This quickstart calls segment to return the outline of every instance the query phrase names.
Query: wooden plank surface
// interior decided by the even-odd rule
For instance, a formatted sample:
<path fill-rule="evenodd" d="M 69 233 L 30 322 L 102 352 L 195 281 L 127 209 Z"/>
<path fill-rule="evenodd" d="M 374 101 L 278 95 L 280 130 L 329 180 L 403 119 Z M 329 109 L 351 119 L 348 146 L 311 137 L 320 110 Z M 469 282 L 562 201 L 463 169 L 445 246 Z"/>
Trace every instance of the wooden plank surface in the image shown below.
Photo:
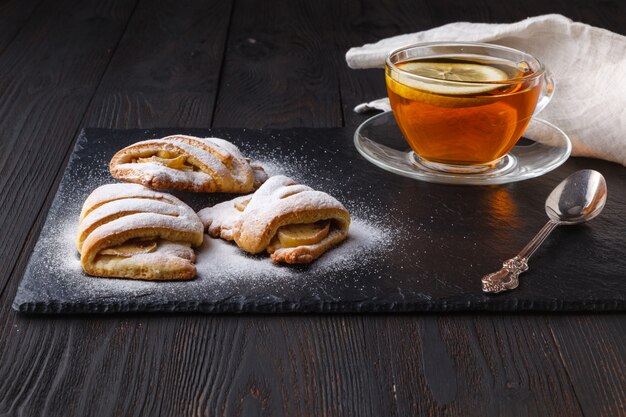
<path fill-rule="evenodd" d="M 612 2 L 603 3 L 582 1 L 556 2 L 530 2 L 516 3 L 514 8 L 507 2 L 480 2 L 428 1 L 420 4 L 413 2 L 396 2 L 394 8 L 380 2 L 365 5 L 359 2 L 352 4 L 337 2 L 333 15 L 341 16 L 340 23 L 347 27 L 339 32 L 338 41 L 345 51 L 350 47 L 393 35 L 426 29 L 455 21 L 514 22 L 536 14 L 561 13 L 575 20 L 602 27 L 625 35 L 626 9 L 622 3 Z M 623 332 L 615 331 L 626 322 L 624 315 L 596 315 L 583 321 L 567 317 L 544 316 L 539 321 L 536 316 L 525 316 L 521 319 L 540 333 L 547 349 L 551 350 L 553 361 L 559 356 L 565 362 L 565 369 L 558 365 L 554 370 L 562 383 L 571 383 L 572 391 L 566 390 L 555 397 L 559 399 L 568 393 L 570 406 L 575 402 L 580 402 L 580 407 L 569 410 L 565 415 L 574 415 L 584 411 L 585 415 L 625 415 L 626 389 L 623 364 L 626 354 L 620 347 L 625 345 L 626 339 Z M 344 119 L 348 125 L 356 126 L 363 121 L 363 116 L 352 113 L 353 107 L 361 102 L 386 95 L 383 78 L 380 70 L 353 71 L 345 68 L 340 71 Z M 484 316 L 469 319 L 464 327 L 457 329 L 457 316 L 441 316 L 438 321 L 441 331 L 457 335 L 452 345 L 471 327 L 476 338 L 483 339 L 487 334 L 497 331 L 507 334 L 517 318 Z M 517 398 L 531 387 L 547 387 L 550 383 L 520 379 L 516 382 L 505 382 L 501 391 L 504 396 Z M 519 333 L 511 335 L 512 345 L 535 346 L 535 334 Z M 506 368 L 528 358 L 523 350 L 518 350 L 510 357 L 504 357 Z M 595 367 L 608 354 L 617 365 L 610 370 L 606 364 Z M 498 352 L 495 341 L 483 351 L 487 358 Z M 513 414 L 512 409 L 491 409 L 494 415 Z M 516 408 L 521 415 L 533 415 L 532 409 Z M 563 340 L 573 351 L 564 350 L 559 340 Z M 594 381 L 591 385 L 584 378 L 594 374 Z M 541 378 L 541 371 L 527 377 Z M 462 364 L 458 370 L 470 368 L 469 364 Z M 344 56 L 340 56 L 337 64 L 340 69 Z M 537 367 L 537 362 L 528 362 L 528 367 Z M 607 349 L 603 340 L 612 341 Z M 558 414 L 565 411 L 556 409 L 552 412 Z M 578 371 L 571 376 L 570 368 Z M 484 400 L 493 405 L 498 401 Z M 554 399 L 545 404 L 554 404 Z M 608 391 L 600 391 L 608 386 Z"/>
<path fill-rule="evenodd" d="M 238 0 L 234 9 L 217 104 L 213 126 L 258 128 L 269 127 L 333 127 L 342 125 L 342 114 L 336 74 L 331 55 L 336 51 L 331 38 L 332 34 L 328 10 L 329 0 L 317 2 L 282 0 L 272 1 L 271 6 L 266 3 L 253 0 Z"/>
<path fill-rule="evenodd" d="M 212 118 L 232 4 L 230 0 L 209 2 L 158 0 L 160 1 L 141 1 L 128 26 L 87 113 L 83 126 L 119 128 L 138 127 L 209 127 Z"/>
<path fill-rule="evenodd" d="M 593 315 L 585 315 L 579 314 L 572 316 L 559 316 L 550 318 L 549 325 L 565 366 L 576 392 L 581 408 L 586 416 L 626 416 L 626 320 L 623 314 Z"/>
<path fill-rule="evenodd" d="M 65 0 L 40 4 L 0 54 L 0 173 L 0 226 L 4 233 L 0 245 L 0 284 L 1 294 L 0 369 L 2 392 L 0 396 L 0 415 L 9 415 L 38 413 L 48 408 L 49 398 L 58 392 L 54 382 L 70 358 L 63 355 L 69 327 L 64 323 L 53 325 L 44 323 L 36 328 L 19 326 L 27 322 L 12 313 L 9 307 L 16 279 L 23 272 L 23 263 L 32 249 L 31 232 L 37 233 L 42 217 L 41 210 L 67 155 L 84 113 L 105 70 L 134 8 L 134 1 L 75 1 Z M 63 413 L 63 408 L 56 408 L 55 413 Z"/>
<path fill-rule="evenodd" d="M 41 0 L 2 0 L 0 3 L 0 55 L 8 45 L 12 42 L 28 20 L 36 8 L 41 2 Z"/>
<path fill-rule="evenodd" d="M 143 0 L 136 6 L 131 2 L 46 2 L 37 9 L 0 56 L 0 187 L 0 226 L 6 234 L 0 242 L 1 285 L 0 308 L 0 415 L 398 415 L 590 415 L 624 415 L 626 385 L 624 369 L 626 339 L 623 314 L 562 316 L 542 315 L 494 316 L 490 315 L 316 316 L 139 316 L 40 318 L 16 315 L 9 307 L 33 244 L 28 231 L 36 234 L 49 204 L 51 188 L 79 125 L 107 127 L 204 126 L 271 127 L 290 126 L 353 126 L 363 119 L 349 111 L 366 94 L 385 93 L 378 73 L 337 70 L 346 47 L 398 33 L 422 29 L 456 20 L 511 21 L 531 15 L 556 11 L 616 31 L 623 31 L 626 13 L 618 1 L 553 3 L 533 1 L 513 5 L 494 1 L 461 2 L 437 1 L 382 3 L 370 1 L 281 3 L 267 7 L 257 2 L 239 0 L 234 3 L 160 1 L 157 5 Z"/>
<path fill-rule="evenodd" d="M 0 56 L 0 93 L 2 97 L 0 104 L 0 211 L 0 227 L 5 236 L 0 243 L 0 265 L 4 266 L 0 274 L 0 289 L 4 286 L 27 236 L 77 133 L 83 115 L 106 68 L 134 7 L 133 1 L 77 1 L 66 0 L 42 4 L 11 43 Z"/>

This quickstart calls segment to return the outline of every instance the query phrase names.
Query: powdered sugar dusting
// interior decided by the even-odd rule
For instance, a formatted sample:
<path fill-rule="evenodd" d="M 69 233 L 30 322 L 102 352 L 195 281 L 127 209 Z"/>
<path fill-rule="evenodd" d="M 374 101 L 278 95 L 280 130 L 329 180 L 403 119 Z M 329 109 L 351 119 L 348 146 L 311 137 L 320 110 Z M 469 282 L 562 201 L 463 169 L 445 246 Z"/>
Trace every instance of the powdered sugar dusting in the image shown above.
<path fill-rule="evenodd" d="M 274 265 L 266 254 L 250 255 L 238 248 L 234 243 L 206 236 L 205 242 L 198 252 L 196 263 L 199 275 L 216 283 L 228 281 L 249 280 L 271 280 L 289 278 L 305 279 L 309 275 L 319 275 L 350 270 L 360 265 L 366 264 L 382 254 L 392 245 L 393 233 L 361 218 L 353 218 L 347 240 L 327 252 L 309 266 Z M 215 270 L 219 270 L 219 274 L 215 274 Z"/>
<path fill-rule="evenodd" d="M 211 236 L 216 237 L 220 236 L 225 239 L 229 240 L 233 239 L 232 233 L 235 222 L 240 219 L 242 212 L 236 206 L 236 204 L 251 200 L 250 195 L 235 197 L 234 199 L 219 203 L 201 210 L 197 213 L 205 228 L 208 228 L 208 232 Z"/>
<path fill-rule="evenodd" d="M 45 294 L 44 300 L 36 302 L 97 303 L 105 301 L 109 305 L 137 302 L 158 305 L 165 303 L 220 303 L 224 300 L 239 299 L 259 299 L 268 295 L 283 300 L 322 299 L 330 296 L 330 284 L 359 291 L 364 284 L 360 277 L 381 277 L 389 275 L 380 261 L 394 252 L 403 251 L 397 244 L 407 238 L 401 225 L 411 219 L 398 222 L 394 217 L 393 210 L 374 192 L 367 196 L 344 185 L 354 181 L 355 170 L 343 173 L 344 166 L 333 164 L 332 172 L 319 169 L 324 165 L 306 156 L 306 150 L 294 145 L 294 149 L 272 149 L 262 141 L 245 145 L 244 154 L 260 162 L 270 175 L 284 174 L 303 184 L 332 195 L 348 209 L 352 217 L 348 237 L 344 242 L 331 249 L 310 265 L 274 265 L 268 254 L 250 255 L 239 249 L 234 243 L 205 236 L 205 243 L 196 251 L 198 276 L 195 280 L 176 282 L 156 282 L 122 279 L 93 278 L 83 274 L 76 246 L 76 236 L 82 203 L 90 193 L 100 185 L 114 182 L 108 171 L 108 162 L 113 154 L 127 144 L 120 141 L 117 148 L 90 139 L 88 149 L 85 142 L 79 142 L 69 164 L 28 268 L 27 278 L 21 284 L 20 291 L 24 294 Z M 234 198 L 232 194 L 175 193 L 174 194 L 194 209 L 198 210 Z M 335 151 L 328 149 L 329 156 Z"/>
<path fill-rule="evenodd" d="M 145 162 L 140 164 L 136 163 L 125 163 L 116 165 L 116 169 L 124 172 L 124 177 L 129 180 L 140 181 L 147 176 L 155 178 L 159 178 L 163 181 L 177 182 L 185 184 L 188 183 L 198 188 L 200 188 L 206 184 L 214 182 L 213 177 L 203 172 L 188 171 L 184 171 L 171 168 L 159 163 L 151 162 Z"/>
<path fill-rule="evenodd" d="M 250 165 L 249 160 L 243 156 L 235 145 L 225 140 L 217 138 L 200 138 L 184 135 L 174 135 L 159 139 L 147 140 L 135 143 L 117 152 L 111 160 L 110 166 L 113 176 L 122 180 L 135 182 L 158 187 L 172 187 L 177 189 L 201 192 L 206 191 L 246 192 L 251 190 L 255 184 L 255 180 L 262 180 L 261 172 Z M 173 168 L 159 162 L 136 161 L 137 157 L 158 153 L 163 150 L 172 152 L 185 158 L 189 157 L 198 170 L 182 171 Z"/>
<path fill-rule="evenodd" d="M 243 211 L 238 230 L 239 235 L 236 239 L 239 246 L 245 250 L 254 253 L 265 249 L 269 244 L 275 233 L 270 227 L 276 218 L 287 217 L 299 212 L 316 211 L 326 210 L 331 211 L 325 218 L 334 220 L 336 229 L 318 243 L 298 249 L 280 248 L 272 255 L 272 259 L 282 259 L 290 253 L 298 250 L 305 251 L 314 257 L 334 242 L 342 239 L 346 234 L 348 228 L 349 216 L 343 205 L 327 193 L 316 191 L 305 185 L 294 183 L 292 179 L 278 175 L 270 178 L 257 190 Z"/>

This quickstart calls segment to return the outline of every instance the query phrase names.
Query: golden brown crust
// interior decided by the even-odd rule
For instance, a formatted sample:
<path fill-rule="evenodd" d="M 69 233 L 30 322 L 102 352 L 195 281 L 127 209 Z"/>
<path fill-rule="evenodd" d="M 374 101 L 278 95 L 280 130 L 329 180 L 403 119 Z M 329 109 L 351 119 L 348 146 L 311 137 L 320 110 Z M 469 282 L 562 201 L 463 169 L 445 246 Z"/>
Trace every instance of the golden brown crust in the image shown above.
<path fill-rule="evenodd" d="M 275 176 L 267 180 L 251 197 L 247 196 L 237 198 L 200 211 L 199 216 L 211 236 L 232 240 L 243 250 L 250 253 L 269 252 L 274 262 L 293 263 L 309 263 L 316 259 L 333 246 L 341 242 L 347 237 L 350 221 L 350 215 L 343 205 L 331 196 L 325 193 L 313 190 L 309 187 L 298 184 L 285 176 Z M 319 243 L 288 248 L 284 248 L 274 239 L 281 227 L 292 224 L 311 224 L 324 220 L 331 220 L 331 232 Z M 249 199 L 243 211 L 238 210 L 237 206 Z"/>
<path fill-rule="evenodd" d="M 77 242 L 83 268 L 88 274 L 93 276 L 157 280 L 192 279 L 195 275 L 195 255 L 191 246 L 201 246 L 203 239 L 203 225 L 193 210 L 178 199 L 168 194 L 157 192 L 136 184 L 108 184 L 97 189 L 87 198 L 81 212 Z M 114 248 L 137 239 L 155 241 L 154 250 L 147 253 L 138 253 L 125 256 L 102 254 L 104 250 Z"/>
<path fill-rule="evenodd" d="M 141 184 L 148 187 L 159 189 L 175 189 L 196 192 L 219 192 L 248 193 L 257 188 L 268 176 L 259 164 L 251 164 L 232 143 L 218 138 L 199 138 L 183 135 L 173 135 L 164 138 L 138 142 L 119 151 L 112 157 L 109 168 L 112 176 L 119 180 Z M 170 158 L 183 157 L 186 169 L 173 168 L 158 161 L 145 161 L 163 152 Z"/>
<path fill-rule="evenodd" d="M 251 195 L 241 196 L 236 198 L 199 211 L 198 216 L 202 222 L 208 233 L 211 237 L 220 238 L 231 241 L 233 240 L 233 230 L 242 213 L 238 208 L 239 203 L 249 202 Z"/>
<path fill-rule="evenodd" d="M 176 280 L 189 280 L 194 278 L 196 274 L 196 268 L 194 264 L 195 256 L 193 249 L 179 244 L 167 241 L 160 241 L 156 252 L 137 255 L 125 258 L 121 257 L 102 255 L 91 266 L 87 273 L 92 276 L 117 278 L 138 279 L 155 281 Z M 176 255 L 172 256 L 174 251 Z"/>
<path fill-rule="evenodd" d="M 290 210 L 282 201 L 274 203 L 282 205 L 284 210 L 275 210 L 281 213 L 270 219 L 252 215 L 246 217 L 245 213 L 237 228 L 233 237 L 238 246 L 249 253 L 259 253 L 267 249 L 280 227 L 292 224 L 311 224 L 319 221 L 332 219 L 334 222 L 333 226 L 338 226 L 339 229 L 346 232 L 344 238 L 347 234 L 350 218 L 346 209 L 341 206 L 322 208 L 315 207 L 315 203 L 311 203 L 312 207 L 296 208 Z"/>
<path fill-rule="evenodd" d="M 339 229 L 334 229 L 320 244 L 299 246 L 294 248 L 273 248 L 271 254 L 271 258 L 274 263 L 302 264 L 311 262 L 318 258 L 329 249 L 345 240 L 347 236 L 347 230 Z"/>

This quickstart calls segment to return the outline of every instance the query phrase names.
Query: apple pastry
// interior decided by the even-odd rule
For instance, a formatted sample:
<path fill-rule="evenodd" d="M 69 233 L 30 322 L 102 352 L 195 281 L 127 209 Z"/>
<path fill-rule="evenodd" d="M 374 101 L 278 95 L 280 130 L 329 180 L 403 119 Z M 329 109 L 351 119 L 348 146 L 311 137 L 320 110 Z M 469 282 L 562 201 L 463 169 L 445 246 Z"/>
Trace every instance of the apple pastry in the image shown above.
<path fill-rule="evenodd" d="M 200 246 L 203 241 L 203 225 L 194 211 L 179 199 L 169 194 L 158 192 L 137 184 L 108 184 L 95 189 L 85 201 L 81 211 L 77 242 L 78 250 L 81 255 L 81 264 L 86 273 L 93 276 L 156 280 L 182 280 L 194 278 L 196 272 L 194 247 Z"/>
<path fill-rule="evenodd" d="M 242 250 L 254 254 L 266 251 L 270 254 L 273 262 L 295 264 L 312 262 L 330 248 L 346 239 L 350 223 L 350 215 L 343 205 L 332 196 L 297 183 L 284 176 L 275 176 L 270 178 L 252 195 L 239 197 L 202 210 L 198 214 L 211 236 L 234 241 Z"/>
<path fill-rule="evenodd" d="M 159 139 L 141 141 L 122 149 L 114 155 L 110 163 L 110 171 L 113 177 L 119 180 L 141 184 L 155 189 L 173 189 L 200 192 L 248 193 L 256 189 L 268 178 L 261 166 L 244 157 L 236 146 L 225 140 L 217 138 L 200 138 L 183 135 L 174 135 Z"/>

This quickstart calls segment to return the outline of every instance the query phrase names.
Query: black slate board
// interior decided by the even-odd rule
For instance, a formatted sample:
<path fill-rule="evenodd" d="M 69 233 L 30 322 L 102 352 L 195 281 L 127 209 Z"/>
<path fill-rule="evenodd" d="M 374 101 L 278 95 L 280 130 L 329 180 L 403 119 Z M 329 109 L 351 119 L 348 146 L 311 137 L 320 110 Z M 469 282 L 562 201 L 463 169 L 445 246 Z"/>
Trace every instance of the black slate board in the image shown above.
<path fill-rule="evenodd" d="M 118 130 L 88 129 L 81 133 L 12 306 L 20 312 L 44 313 L 152 311 L 243 312 L 343 312 L 464 311 L 473 310 L 506 311 L 539 310 L 543 311 L 622 310 L 626 307 L 626 223 L 626 169 L 616 164 L 584 158 L 572 158 L 564 166 L 542 177 L 508 185 L 475 187 L 428 184 L 387 173 L 364 160 L 352 146 L 353 129 L 298 129 L 285 130 L 197 129 Z M 85 277 L 77 266 L 77 253 L 68 253 L 66 242 L 74 238 L 60 223 L 76 222 L 83 199 L 98 185 L 113 181 L 107 174 L 108 159 L 120 148 L 141 139 L 164 136 L 173 133 L 224 137 L 243 147 L 248 153 L 289 167 L 287 173 L 316 188 L 336 194 L 351 209 L 365 214 L 393 232 L 393 239 L 373 253 L 360 254 L 345 266 L 320 272 L 314 268 L 295 267 L 295 277 L 276 279 L 270 276 L 260 280 L 243 276 L 228 280 L 201 278 L 191 282 L 159 283 Z M 520 287 L 515 291 L 494 296 L 481 293 L 480 279 L 483 274 L 499 269 L 501 262 L 517 253 L 546 221 L 543 204 L 551 189 L 570 173 L 583 168 L 597 169 L 606 176 L 609 192 L 607 206 L 601 216 L 585 225 L 558 228 L 530 261 L 530 270 L 522 275 Z M 197 210 L 233 196 L 176 193 Z M 65 260 L 73 256 L 73 268 L 67 268 Z M 214 276 L 224 273 L 217 266 Z"/>

